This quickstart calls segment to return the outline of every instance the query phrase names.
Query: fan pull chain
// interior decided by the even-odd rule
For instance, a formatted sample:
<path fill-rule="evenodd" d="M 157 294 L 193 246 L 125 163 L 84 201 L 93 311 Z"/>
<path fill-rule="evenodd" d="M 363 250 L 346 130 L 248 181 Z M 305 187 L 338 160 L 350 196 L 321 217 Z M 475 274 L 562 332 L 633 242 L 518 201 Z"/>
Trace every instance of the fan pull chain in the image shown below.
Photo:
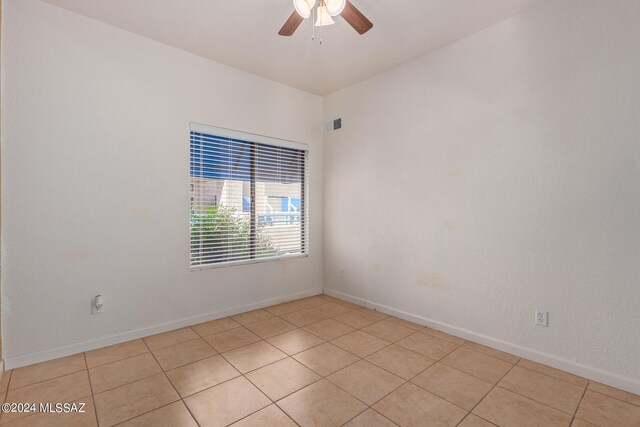
<path fill-rule="evenodd" d="M 316 10 L 314 7 L 312 10 L 312 17 L 311 21 L 312 29 L 312 41 L 315 41 L 315 23 L 316 15 L 315 17 L 316 11 Z"/>

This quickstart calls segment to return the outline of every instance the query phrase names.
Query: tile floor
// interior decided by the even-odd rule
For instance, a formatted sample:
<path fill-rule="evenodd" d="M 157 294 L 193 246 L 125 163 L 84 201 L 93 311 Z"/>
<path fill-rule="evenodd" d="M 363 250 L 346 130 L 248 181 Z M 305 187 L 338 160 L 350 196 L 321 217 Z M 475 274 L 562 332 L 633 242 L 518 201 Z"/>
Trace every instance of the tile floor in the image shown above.
<path fill-rule="evenodd" d="M 640 426 L 640 397 L 450 335 L 326 296 L 319 295 L 132 341 L 7 372 L 0 383 L 0 399 L 7 403 L 32 402 L 74 402 L 86 404 L 84 414 L 34 414 L 4 413 L 0 418 L 0 424 L 12 426 L 228 426 L 433 426 Z"/>

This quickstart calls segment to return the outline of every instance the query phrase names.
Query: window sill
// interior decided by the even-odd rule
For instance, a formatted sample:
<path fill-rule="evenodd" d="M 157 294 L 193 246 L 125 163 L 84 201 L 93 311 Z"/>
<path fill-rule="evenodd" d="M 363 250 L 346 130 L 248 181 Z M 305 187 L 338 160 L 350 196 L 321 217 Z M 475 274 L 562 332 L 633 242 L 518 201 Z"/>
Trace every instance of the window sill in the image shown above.
<path fill-rule="evenodd" d="M 214 269 L 230 267 L 240 265 L 254 264 L 270 262 L 289 260 L 294 259 L 305 258 L 309 256 L 308 252 L 303 254 L 286 255 L 274 257 L 246 260 L 234 261 L 212 264 L 203 265 L 190 267 L 191 272 Z"/>

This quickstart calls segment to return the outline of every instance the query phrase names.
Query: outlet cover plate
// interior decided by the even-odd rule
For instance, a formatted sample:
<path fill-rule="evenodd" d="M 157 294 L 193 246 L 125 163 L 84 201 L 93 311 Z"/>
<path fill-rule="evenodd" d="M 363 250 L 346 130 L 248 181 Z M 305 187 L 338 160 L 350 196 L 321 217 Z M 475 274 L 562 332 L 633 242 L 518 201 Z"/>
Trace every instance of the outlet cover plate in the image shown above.
<path fill-rule="evenodd" d="M 536 310 L 535 319 L 535 325 L 539 326 L 548 327 L 548 312 L 543 310 Z"/>

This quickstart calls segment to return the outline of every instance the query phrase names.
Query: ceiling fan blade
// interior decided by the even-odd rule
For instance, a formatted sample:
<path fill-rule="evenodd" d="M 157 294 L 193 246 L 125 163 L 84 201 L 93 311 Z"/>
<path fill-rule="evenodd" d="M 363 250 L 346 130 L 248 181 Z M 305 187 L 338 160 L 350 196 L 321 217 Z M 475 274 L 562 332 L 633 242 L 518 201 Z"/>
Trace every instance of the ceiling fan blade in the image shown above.
<path fill-rule="evenodd" d="M 294 10 L 294 11 L 282 27 L 278 33 L 279 35 L 284 36 L 292 36 L 304 19 Z"/>
<path fill-rule="evenodd" d="M 341 11 L 341 16 L 361 35 L 365 33 L 370 30 L 374 25 L 348 0 L 346 0 L 346 4 L 342 12 Z"/>

